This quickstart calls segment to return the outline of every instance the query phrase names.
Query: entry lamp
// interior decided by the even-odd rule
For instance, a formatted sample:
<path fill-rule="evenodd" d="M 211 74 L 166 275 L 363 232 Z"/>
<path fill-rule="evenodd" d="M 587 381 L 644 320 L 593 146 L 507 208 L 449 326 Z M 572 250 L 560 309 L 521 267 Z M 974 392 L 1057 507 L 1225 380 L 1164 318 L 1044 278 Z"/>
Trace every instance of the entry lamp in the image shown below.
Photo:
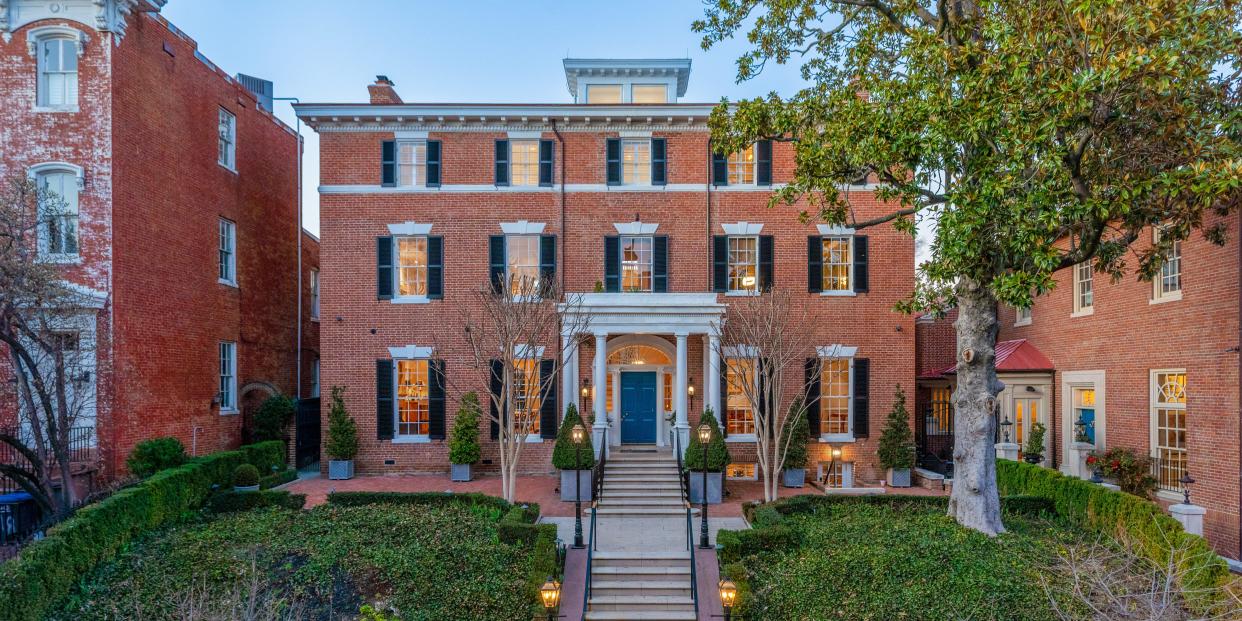
<path fill-rule="evenodd" d="M 1192 478 L 1190 476 L 1187 470 L 1179 480 L 1183 487 L 1184 498 L 1183 503 L 1187 505 L 1191 504 L 1190 501 L 1190 493 L 1189 486 L 1196 481 Z"/>
<path fill-rule="evenodd" d="M 689 396 L 693 397 L 695 394 L 695 387 L 692 383 L 687 388 Z"/>
<path fill-rule="evenodd" d="M 730 611 L 735 604 L 737 593 L 737 585 L 731 580 L 726 578 L 719 581 L 718 586 L 719 593 L 722 606 L 726 611 Z"/>
<path fill-rule="evenodd" d="M 1013 425 L 1013 423 L 1009 418 L 1007 413 L 1003 420 L 999 423 L 1002 428 L 1004 432 L 1004 442 L 1009 444 L 1010 440 L 1010 429 Z"/>
<path fill-rule="evenodd" d="M 831 455 L 834 461 L 840 458 L 842 453 L 841 449 L 838 447 L 833 447 L 831 450 Z"/>
<path fill-rule="evenodd" d="M 586 435 L 586 431 L 584 427 L 581 423 L 577 423 L 571 430 L 572 441 L 576 444 L 581 444 L 585 439 Z"/>
<path fill-rule="evenodd" d="M 701 443 L 706 444 L 710 442 L 712 438 L 712 429 L 707 423 L 701 423 L 698 428 L 697 432 Z"/>
<path fill-rule="evenodd" d="M 561 592 L 561 584 L 550 576 L 540 588 L 540 593 L 543 605 L 550 612 L 558 606 Z"/>

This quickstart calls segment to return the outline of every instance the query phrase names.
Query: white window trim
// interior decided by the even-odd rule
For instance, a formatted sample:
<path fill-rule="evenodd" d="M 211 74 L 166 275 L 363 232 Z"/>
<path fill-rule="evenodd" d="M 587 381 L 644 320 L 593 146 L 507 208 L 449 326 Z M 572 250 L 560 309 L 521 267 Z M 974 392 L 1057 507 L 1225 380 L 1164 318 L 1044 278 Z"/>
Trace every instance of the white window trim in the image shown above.
<path fill-rule="evenodd" d="M 1013 325 L 1015 327 L 1019 327 L 1029 325 L 1031 325 L 1033 317 L 1033 310 L 1030 306 L 1026 308 L 1027 315 L 1023 318 L 1022 313 L 1023 309 L 1018 307 L 1014 307 L 1015 311 L 1015 321 Z"/>
<path fill-rule="evenodd" d="M 825 489 L 850 489 L 854 488 L 854 462 L 841 460 L 836 460 L 837 467 L 842 469 L 842 486 L 839 488 L 825 487 Z M 821 461 L 817 463 L 816 481 L 822 481 L 828 468 L 832 461 Z"/>
<path fill-rule="evenodd" d="M 506 235 L 538 235 L 542 234 L 547 224 L 540 222 L 530 222 L 525 220 L 521 220 L 516 222 L 504 222 L 500 223 L 501 231 Z"/>
<path fill-rule="evenodd" d="M 755 240 L 755 260 L 754 264 L 755 272 L 755 286 L 754 290 L 746 289 L 737 290 L 728 288 L 732 283 L 726 283 L 726 289 L 724 293 L 725 297 L 751 297 L 760 295 L 761 291 L 760 272 L 762 261 L 760 239 L 758 233 L 753 234 L 727 234 L 728 240 L 746 238 Z M 729 258 L 732 254 L 730 249 L 726 258 L 726 273 L 731 264 Z M 758 224 L 758 229 L 762 229 L 762 224 Z M 744 225 L 749 223 L 740 223 Z"/>
<path fill-rule="evenodd" d="M 431 300 L 428 295 L 400 295 L 400 277 L 399 242 L 400 238 L 427 238 L 432 226 L 428 224 L 424 225 L 408 222 L 402 225 L 388 225 L 391 237 L 393 263 L 392 278 L 393 295 L 389 303 L 396 304 L 429 304 Z M 396 230 L 412 231 L 408 233 L 397 233 Z M 417 231 L 426 231 L 426 233 L 421 233 Z"/>
<path fill-rule="evenodd" d="M 1155 459 L 1159 457 L 1158 435 L 1157 430 L 1158 423 L 1157 408 L 1159 389 L 1156 382 L 1158 375 L 1166 373 L 1187 375 L 1187 385 L 1189 389 L 1189 375 L 1185 368 L 1161 368 L 1149 370 L 1149 456 Z M 1182 494 L 1177 492 L 1165 490 L 1157 488 L 1155 494 L 1158 498 L 1173 501 L 1178 501 L 1182 499 Z M 1186 421 L 1186 430 L 1189 437 L 1190 428 L 1188 416 L 1189 411 L 1188 404 L 1175 404 L 1181 407 Z M 1188 445 L 1186 450 L 1188 462 L 1190 455 L 1190 450 Z M 1164 409 L 1177 409 L 1167 407 Z"/>
<path fill-rule="evenodd" d="M 620 187 L 635 188 L 645 188 L 652 187 L 651 170 L 654 155 L 650 135 L 643 137 L 628 137 L 620 136 L 620 154 L 621 158 L 618 162 L 620 169 Z M 647 144 L 647 161 L 648 177 L 646 182 L 627 182 L 625 175 L 625 148 L 627 143 L 636 144 L 640 144 L 644 142 Z M 636 169 L 641 167 L 636 162 Z"/>
<path fill-rule="evenodd" d="M 80 105 L 78 100 L 71 104 L 59 105 L 43 105 L 39 104 L 42 94 L 37 85 L 41 81 L 38 57 L 38 46 L 44 41 L 54 39 L 64 39 L 76 42 L 78 65 L 78 99 L 81 99 L 81 64 L 80 60 L 84 55 L 86 44 L 90 36 L 82 30 L 66 26 L 53 25 L 34 28 L 27 32 L 27 45 L 29 57 L 35 59 L 36 71 L 36 89 L 33 108 L 33 112 L 70 113 L 80 112 Z"/>
<path fill-rule="evenodd" d="M 826 227 L 829 228 L 837 228 L 841 230 L 848 230 L 848 233 L 842 232 L 823 233 L 825 225 L 820 225 L 821 239 L 821 256 L 823 238 L 829 237 L 840 238 L 848 238 L 849 242 L 849 278 L 850 288 L 845 290 L 823 290 L 822 286 L 823 270 L 827 269 L 828 264 L 824 263 L 821 268 L 821 288 L 820 295 L 824 297 L 856 297 L 857 293 L 854 289 L 856 264 L 854 252 L 854 229 L 841 229 L 841 227 Z"/>
<path fill-rule="evenodd" d="M 231 246 L 229 250 L 229 273 L 232 277 L 228 279 L 218 277 L 218 273 L 219 263 L 217 266 L 217 283 L 236 288 L 238 288 L 237 260 L 237 226 L 235 222 L 223 217 L 219 217 L 219 225 L 227 222 L 230 226 L 230 238 Z M 219 247 L 216 249 L 218 254 Z"/>
<path fill-rule="evenodd" d="M 514 360 L 536 360 L 536 369 L 537 373 L 539 369 L 538 361 L 542 360 L 546 350 L 544 346 L 536 346 L 532 348 L 529 344 L 517 344 L 514 349 Z M 540 432 L 526 434 L 523 443 L 538 444 L 543 442 L 543 438 Z"/>
<path fill-rule="evenodd" d="M 218 107 L 217 126 L 217 148 L 219 145 L 220 137 L 218 134 L 219 121 L 221 113 L 227 115 L 232 121 L 230 125 L 229 146 L 228 155 L 229 153 L 229 162 L 221 162 L 219 158 L 218 149 L 217 150 L 217 165 L 236 174 L 238 172 L 237 165 L 237 144 L 238 133 L 237 129 L 238 125 L 236 114 L 222 106 Z"/>
<path fill-rule="evenodd" d="M 618 263 L 620 270 L 618 277 L 620 282 L 623 283 L 625 278 L 625 268 L 627 264 L 625 257 L 625 249 L 624 240 L 627 238 L 636 240 L 643 239 L 649 241 L 651 253 L 646 263 L 638 262 L 631 263 L 637 265 L 641 268 L 645 265 L 650 276 L 650 289 L 629 290 L 625 289 L 623 285 L 619 287 L 621 293 L 653 293 L 655 280 L 654 261 L 655 257 L 654 240 L 652 235 L 639 234 L 621 234 L 618 239 Z"/>
<path fill-rule="evenodd" d="M 1073 311 L 1070 316 L 1073 317 L 1079 317 L 1093 315 L 1095 306 L 1094 275 L 1094 269 L 1091 268 L 1090 279 L 1085 281 L 1080 280 L 1080 271 L 1084 264 L 1089 266 L 1089 263 L 1080 263 L 1073 266 L 1072 273 Z M 1084 282 L 1090 282 L 1092 286 L 1092 304 L 1089 306 L 1081 306 L 1081 287 Z"/>
<path fill-rule="evenodd" d="M 820 380 L 820 393 L 821 399 L 823 394 L 823 362 L 832 359 L 848 359 L 848 375 L 846 380 L 848 391 L 847 401 L 848 407 L 847 417 L 848 433 L 822 433 L 818 435 L 820 443 L 853 443 L 856 439 L 854 433 L 854 361 L 858 347 L 849 347 L 838 345 L 831 345 L 826 347 L 817 347 L 817 353 L 821 359 Z M 822 408 L 820 414 L 822 426 Z"/>
<path fill-rule="evenodd" d="M 533 188 L 540 187 L 540 148 L 541 136 L 526 138 L 516 138 L 509 135 L 508 142 L 508 147 L 509 185 L 510 187 L 525 188 Z M 527 143 L 528 147 L 532 142 L 534 147 L 534 183 L 517 183 L 515 172 L 516 165 L 515 154 L 515 143 Z"/>
<path fill-rule="evenodd" d="M 729 359 L 751 359 L 754 363 L 754 376 L 751 381 L 758 383 L 759 363 L 758 365 L 759 351 L 758 347 L 747 345 L 723 346 L 722 362 L 727 368 Z M 757 443 L 757 433 L 727 434 L 724 439 L 726 443 Z M 728 416 L 727 412 L 721 412 L 721 418 L 718 422 L 727 431 Z M 728 397 L 728 384 L 722 384 L 721 388 L 726 402 Z M 751 406 L 752 421 L 757 425 L 757 413 L 752 403 Z"/>
<path fill-rule="evenodd" d="M 425 135 L 418 137 L 395 137 L 394 154 L 394 177 L 395 181 L 393 187 L 398 188 L 426 188 L 427 144 L 428 140 Z M 412 163 L 416 171 L 421 165 L 423 172 L 422 177 L 414 179 L 414 183 L 404 183 L 401 177 L 401 152 L 404 147 L 412 148 L 422 144 L 424 148 L 423 155 L 424 159 L 420 160 L 415 156 Z"/>
<path fill-rule="evenodd" d="M 646 223 L 638 221 L 628 223 L 614 223 L 613 225 L 618 235 L 625 236 L 653 236 L 657 231 L 659 223 Z"/>
<path fill-rule="evenodd" d="M 36 185 L 41 175 L 56 173 L 69 173 L 75 177 L 77 186 L 79 192 L 77 209 L 79 221 L 78 234 L 78 248 L 79 252 L 74 254 L 45 252 L 40 249 L 36 255 L 37 262 L 52 264 L 77 264 L 82 262 L 81 244 L 82 240 L 81 227 L 82 195 L 85 190 L 84 168 L 67 162 L 55 161 L 51 162 L 44 162 L 30 166 L 27 170 L 27 178 Z"/>
<path fill-rule="evenodd" d="M 1148 303 L 1151 305 L 1179 301 L 1182 299 L 1184 288 L 1181 281 L 1183 272 L 1181 262 L 1183 258 L 1179 250 L 1179 265 L 1178 269 L 1179 283 L 1179 290 L 1168 293 L 1162 293 L 1162 282 L 1163 278 L 1162 273 L 1157 273 L 1152 282 L 1153 286 L 1152 296 Z M 1160 227 L 1153 227 L 1153 244 L 1159 240 Z M 1180 249 L 1180 240 L 1178 243 Z"/>
<path fill-rule="evenodd" d="M 421 347 L 413 345 L 408 345 L 403 347 L 388 347 L 393 362 L 392 385 L 391 391 L 392 397 L 393 437 L 390 443 L 397 444 L 420 444 L 432 442 L 428 434 L 400 434 L 400 406 L 399 387 L 400 377 L 399 362 L 404 361 L 426 360 L 428 364 L 428 376 L 427 380 L 430 387 L 432 369 L 431 361 L 434 347 Z"/>
<path fill-rule="evenodd" d="M 238 377 L 240 353 L 237 341 L 220 341 L 217 346 L 216 353 L 216 363 L 217 367 L 216 380 L 216 386 L 218 391 L 220 376 L 219 369 L 220 346 L 226 344 L 231 345 L 232 358 L 231 363 L 231 377 L 229 391 L 232 396 L 232 403 L 226 406 L 221 400 L 219 411 L 221 415 L 230 415 L 240 413 L 239 405 L 240 395 L 237 394 L 238 388 Z"/>
<path fill-rule="evenodd" d="M 727 185 L 722 187 L 743 187 L 745 188 L 758 187 L 758 162 L 757 143 L 752 143 L 741 150 L 732 152 L 725 155 L 726 167 L 726 175 Z M 754 159 L 750 162 L 752 181 L 748 182 L 734 181 L 733 178 L 735 164 L 732 159 L 742 153 L 747 149 L 751 149 Z"/>
<path fill-rule="evenodd" d="M 757 462 L 732 462 L 726 466 L 726 479 L 729 480 L 753 481 L 758 480 L 759 467 Z M 734 465 L 740 465 L 753 466 L 754 474 L 747 476 L 728 476 L 728 466 L 732 466 Z M 730 439 L 726 438 L 726 442 Z"/>
<path fill-rule="evenodd" d="M 321 302 L 320 298 L 321 278 L 320 269 L 312 268 L 310 274 L 311 303 L 310 316 L 311 321 L 316 322 L 320 321 L 320 316 L 321 310 L 320 306 Z"/>
<path fill-rule="evenodd" d="M 317 398 L 321 396 L 321 379 L 320 375 L 321 371 L 321 360 L 318 358 L 314 358 L 312 362 L 311 377 L 312 383 L 310 391 L 311 393 L 311 398 Z"/>

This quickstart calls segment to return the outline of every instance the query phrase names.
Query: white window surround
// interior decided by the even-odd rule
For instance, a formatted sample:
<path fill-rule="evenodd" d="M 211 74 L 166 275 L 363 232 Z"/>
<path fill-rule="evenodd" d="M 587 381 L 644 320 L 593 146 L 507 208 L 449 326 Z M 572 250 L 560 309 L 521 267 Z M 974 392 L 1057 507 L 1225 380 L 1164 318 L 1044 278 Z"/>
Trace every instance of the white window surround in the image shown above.
<path fill-rule="evenodd" d="M 402 359 L 429 359 L 433 357 L 434 353 L 434 347 L 426 347 L 414 345 L 408 345 L 395 347 L 391 346 L 387 348 L 390 356 L 393 360 Z"/>
<path fill-rule="evenodd" d="M 649 139 L 653 137 L 653 130 L 620 130 L 618 133 L 618 137 L 622 139 L 630 138 L 635 139 L 640 139 L 645 138 Z"/>
<path fill-rule="evenodd" d="M 728 365 L 728 359 L 745 359 L 756 360 L 759 356 L 759 351 L 757 347 L 746 345 L 722 347 L 722 364 Z M 724 437 L 725 443 L 757 443 L 757 433 L 730 433 Z M 754 363 L 752 382 L 758 381 L 759 365 Z M 722 412 L 719 424 L 723 426 L 728 425 L 727 412 Z M 722 381 L 721 392 L 727 402 L 728 388 Z M 752 406 L 751 415 L 753 424 L 757 415 Z"/>
<path fill-rule="evenodd" d="M 237 119 L 235 114 L 226 108 L 218 107 L 217 141 L 218 143 L 217 164 L 233 173 L 237 173 Z M 223 148 L 223 153 L 219 150 Z"/>
<path fill-rule="evenodd" d="M 78 192 L 78 203 L 75 207 L 80 218 L 81 210 L 81 194 L 85 189 L 84 168 L 66 162 L 54 161 L 41 163 L 30 166 L 27 170 L 27 176 L 30 181 L 37 182 L 44 175 L 60 173 L 72 175 L 75 179 Z M 78 241 L 79 252 L 71 254 L 65 253 L 59 253 L 39 252 L 37 260 L 44 263 L 52 263 L 69 264 L 81 262 L 81 236 L 79 227 L 78 234 Z"/>
<path fill-rule="evenodd" d="M 517 344 L 514 349 L 514 357 L 518 359 L 522 359 L 526 360 L 531 359 L 539 360 L 543 358 L 545 351 L 545 346 L 535 346 L 533 347 L 528 344 Z"/>
<path fill-rule="evenodd" d="M 1098 450 L 1107 449 L 1106 374 L 1105 370 L 1084 370 L 1082 371 L 1066 371 L 1062 372 L 1060 395 L 1072 395 L 1073 388 L 1093 388 L 1095 392 L 1095 445 Z M 1072 398 L 1060 398 L 1062 409 L 1060 434 L 1063 444 L 1063 455 L 1069 455 L 1068 447 L 1074 442 L 1074 404 Z M 1073 466 L 1066 461 L 1062 466 L 1063 472 Z"/>
<path fill-rule="evenodd" d="M 394 132 L 394 140 L 399 141 L 404 140 L 411 141 L 428 140 L 430 132 L 425 130 L 400 130 Z"/>
<path fill-rule="evenodd" d="M 320 293 L 321 275 L 319 269 L 311 269 L 310 273 L 311 275 L 310 291 L 312 300 L 311 299 L 310 319 L 315 322 L 320 321 Z"/>
<path fill-rule="evenodd" d="M 855 228 L 835 225 L 821 224 L 817 224 L 817 230 L 821 236 L 853 236 L 856 232 Z"/>
<path fill-rule="evenodd" d="M 821 358 L 852 358 L 856 356 L 858 347 L 854 346 L 846 346 L 838 344 L 823 346 L 816 346 L 817 356 Z"/>
<path fill-rule="evenodd" d="M 500 228 L 505 235 L 538 235 L 542 234 L 545 228 L 546 224 L 541 222 L 530 222 L 525 220 L 521 220 L 516 222 L 504 222 L 500 223 Z"/>
<path fill-rule="evenodd" d="M 223 245 L 226 240 L 220 239 L 221 246 L 217 248 L 219 254 L 227 253 L 227 257 L 220 257 L 223 263 L 218 262 L 218 283 L 235 288 L 238 287 L 237 266 L 237 230 L 236 223 L 221 216 L 219 220 L 219 230 L 222 238 L 227 231 L 227 246 Z M 228 278 L 219 275 L 219 271 L 227 271 Z"/>
<path fill-rule="evenodd" d="M 429 235 L 433 225 L 428 223 L 420 223 L 408 221 L 400 224 L 388 224 L 387 227 L 390 234 L 393 238 L 393 256 L 396 261 L 399 254 L 398 237 L 425 237 Z M 400 275 L 398 270 L 394 269 L 393 280 L 393 288 L 394 294 L 390 302 L 394 304 L 426 304 L 432 302 L 427 295 L 399 295 L 399 281 Z"/>
<path fill-rule="evenodd" d="M 638 221 L 627 223 L 614 223 L 614 227 L 619 235 L 632 236 L 650 236 L 655 234 L 658 228 L 659 224 L 653 223 L 646 223 Z"/>
<path fill-rule="evenodd" d="M 752 481 L 757 480 L 758 469 L 758 464 L 754 462 L 734 462 L 726 465 L 726 478 L 729 480 L 747 480 Z M 752 470 L 751 474 L 743 476 L 732 476 L 729 472 L 729 468 L 734 466 L 747 466 Z M 730 440 L 730 438 L 726 438 L 726 442 Z"/>
<path fill-rule="evenodd" d="M 33 110 L 37 112 L 79 112 L 79 105 L 76 96 L 72 103 L 54 105 L 41 103 L 47 95 L 44 91 L 48 86 L 44 81 L 42 74 L 44 70 L 43 66 L 39 59 L 39 48 L 43 42 L 51 40 L 67 40 L 75 43 L 76 53 L 76 58 L 81 59 L 84 55 L 86 42 L 90 39 L 87 33 L 72 27 L 54 25 L 34 28 L 27 32 L 27 50 L 30 57 L 36 59 L 36 71 L 39 72 Z M 79 77 L 80 63 L 75 63 L 73 87 L 80 97 L 80 86 Z"/>
<path fill-rule="evenodd" d="M 854 414 L 854 360 L 858 347 L 835 344 L 833 345 L 816 347 L 818 357 L 822 360 L 845 359 L 849 360 L 846 381 L 848 410 L 847 415 L 848 433 L 819 433 L 819 439 L 820 443 L 853 443 L 856 439 L 853 432 Z M 820 374 L 820 397 L 823 398 L 823 365 L 821 365 Z"/>
<path fill-rule="evenodd" d="M 1072 267 L 1073 310 L 1071 317 L 1088 316 L 1094 314 L 1094 271 L 1089 263 L 1080 263 Z M 1083 304 L 1084 293 L 1090 298 L 1090 304 Z M 1084 270 L 1090 275 L 1086 278 L 1082 278 Z"/>
<path fill-rule="evenodd" d="M 853 462 L 843 461 L 824 461 L 818 462 L 817 467 L 816 481 L 822 481 L 830 466 L 834 465 L 841 473 L 842 485 L 838 488 L 827 488 L 830 489 L 849 489 L 854 487 L 853 482 Z"/>
<path fill-rule="evenodd" d="M 1160 388 L 1157 384 L 1157 377 L 1161 374 L 1187 374 L 1186 368 L 1160 368 L 1149 370 L 1149 455 L 1155 459 L 1159 459 L 1161 446 L 1158 443 L 1158 409 L 1180 409 L 1182 412 L 1184 428 L 1189 431 L 1188 417 L 1189 409 L 1187 403 L 1177 404 L 1159 402 L 1159 395 Z M 1155 493 L 1156 498 L 1173 501 L 1179 501 L 1182 497 L 1181 493 L 1158 488 Z M 1189 446 L 1184 449 L 1189 462 Z M 1097 397 L 1097 402 L 1101 400 Z M 1189 382 L 1187 377 L 1187 386 Z"/>
<path fill-rule="evenodd" d="M 393 361 L 392 393 L 393 397 L 393 437 L 390 443 L 397 444 L 413 444 L 430 443 L 429 434 L 407 434 L 403 435 L 397 432 L 400 428 L 400 401 L 399 394 L 400 374 L 399 365 L 400 361 L 423 360 L 428 360 L 428 374 L 432 373 L 430 361 L 434 352 L 434 347 L 422 347 L 414 345 L 409 345 L 401 347 L 389 347 L 388 351 Z"/>
<path fill-rule="evenodd" d="M 543 132 L 540 130 L 529 130 L 519 131 L 515 130 L 507 132 L 507 138 L 510 140 L 537 140 L 542 139 Z"/>
<path fill-rule="evenodd" d="M 428 223 L 420 223 L 409 221 L 399 224 L 388 224 L 387 227 L 390 235 L 397 236 L 422 236 L 429 235 L 433 225 Z"/>
<path fill-rule="evenodd" d="M 725 234 L 731 236 L 755 236 L 760 234 L 764 225 L 763 223 L 752 223 L 744 221 L 735 223 L 722 223 L 721 227 Z"/>
<path fill-rule="evenodd" d="M 218 344 L 217 353 L 217 386 L 224 384 L 223 388 L 227 390 L 227 400 L 222 390 L 217 393 L 220 403 L 219 414 L 236 414 L 240 412 L 238 405 L 238 379 L 237 375 L 239 354 L 237 342 L 222 341 Z M 229 369 L 224 369 L 226 346 L 229 354 L 227 361 L 229 365 Z"/>
<path fill-rule="evenodd" d="M 854 288 L 854 275 L 855 271 L 854 254 L 854 228 L 824 225 L 818 225 L 821 238 L 821 245 L 824 238 L 848 238 L 849 242 L 849 289 L 827 289 L 821 286 L 820 297 L 854 297 L 858 295 Z M 826 260 L 822 266 L 825 270 L 830 266 Z"/>
<path fill-rule="evenodd" d="M 1163 293 L 1163 286 L 1165 264 L 1156 275 L 1152 282 L 1153 287 L 1152 296 L 1149 300 L 1149 304 L 1157 304 L 1169 302 L 1180 301 L 1183 293 L 1181 264 L 1182 260 L 1181 241 L 1175 242 L 1174 250 L 1176 254 L 1178 290 Z M 1156 226 L 1153 230 L 1153 243 L 1159 241 L 1160 228 Z"/>

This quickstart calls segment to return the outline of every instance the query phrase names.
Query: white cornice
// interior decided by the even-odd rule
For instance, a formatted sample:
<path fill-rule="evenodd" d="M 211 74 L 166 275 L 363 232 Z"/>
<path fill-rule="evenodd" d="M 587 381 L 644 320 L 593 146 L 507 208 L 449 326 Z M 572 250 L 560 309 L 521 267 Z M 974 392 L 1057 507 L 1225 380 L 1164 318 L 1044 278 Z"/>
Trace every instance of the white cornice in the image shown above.
<path fill-rule="evenodd" d="M 653 235 L 656 231 L 659 225 L 656 223 L 646 223 L 638 221 L 627 223 L 614 223 L 615 230 L 621 235 Z"/>
<path fill-rule="evenodd" d="M 682 131 L 688 129 L 705 130 L 707 119 L 716 104 L 618 105 L 539 104 L 408 104 L 390 105 L 309 103 L 294 105 L 298 117 L 317 131 L 387 131 L 410 130 L 443 131 L 489 131 L 528 130 L 551 131 L 553 121 L 561 131 Z"/>
<path fill-rule="evenodd" d="M 734 236 L 759 235 L 763 227 L 763 223 L 753 223 L 744 221 L 736 223 L 722 223 L 721 226 L 725 234 Z"/>
<path fill-rule="evenodd" d="M 150 10 L 159 11 L 167 0 L 59 0 L 52 2 L 45 0 L 0 0 L 0 35 L 6 43 L 11 40 L 13 32 L 29 24 L 46 19 L 61 19 L 76 22 L 98 31 L 116 34 L 118 40 L 124 36 L 130 19 L 140 12 Z"/>
<path fill-rule="evenodd" d="M 541 222 L 531 222 L 524 220 L 516 222 L 504 222 L 500 223 L 500 227 L 503 233 L 507 235 L 535 235 L 542 234 L 545 228 L 546 224 Z"/>
<path fill-rule="evenodd" d="M 677 97 L 685 96 L 692 64 L 690 59 L 585 59 L 565 58 L 563 63 L 568 89 L 571 95 L 578 92 L 577 78 L 590 76 L 635 78 L 661 76 L 675 77 L 677 82 Z"/>
<path fill-rule="evenodd" d="M 399 236 L 421 236 L 429 235 L 433 225 L 429 223 L 419 223 L 409 221 L 399 224 L 387 224 L 390 235 Z"/>

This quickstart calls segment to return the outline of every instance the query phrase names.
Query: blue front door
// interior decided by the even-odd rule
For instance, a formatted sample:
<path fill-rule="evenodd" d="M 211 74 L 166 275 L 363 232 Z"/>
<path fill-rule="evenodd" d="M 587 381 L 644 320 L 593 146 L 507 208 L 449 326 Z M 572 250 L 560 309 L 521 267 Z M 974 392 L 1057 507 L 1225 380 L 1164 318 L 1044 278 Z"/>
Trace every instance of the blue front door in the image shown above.
<path fill-rule="evenodd" d="M 621 397 L 620 401 L 621 417 L 621 434 L 622 442 L 628 444 L 653 444 L 656 439 L 656 372 L 621 372 Z"/>

